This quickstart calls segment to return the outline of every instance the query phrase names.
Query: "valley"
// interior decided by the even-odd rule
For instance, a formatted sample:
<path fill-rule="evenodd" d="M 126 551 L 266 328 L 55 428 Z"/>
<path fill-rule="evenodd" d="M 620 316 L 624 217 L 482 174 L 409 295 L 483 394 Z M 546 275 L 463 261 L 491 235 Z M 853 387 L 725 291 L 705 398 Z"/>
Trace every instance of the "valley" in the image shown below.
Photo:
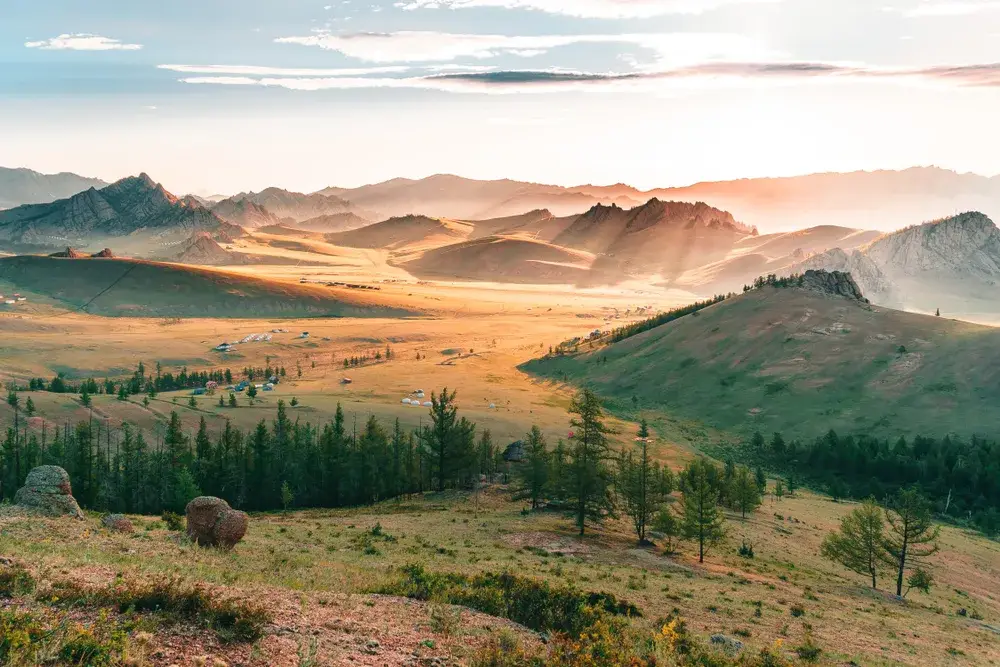
<path fill-rule="evenodd" d="M 614 639 L 593 648 L 648 661 L 652 651 L 680 666 L 707 655 L 719 665 L 989 665 L 1000 655 L 1000 605 L 992 592 L 997 582 L 992 441 L 1000 430 L 995 404 L 1000 365 L 995 277 L 1000 271 L 1000 230 L 983 214 L 966 214 L 889 233 L 833 224 L 767 234 L 712 203 L 622 199 L 614 189 L 586 195 L 602 200 L 579 210 L 493 184 L 428 201 L 411 184 L 305 194 L 275 188 L 214 200 L 175 196 L 144 176 L 57 200 L 0 212 L 0 293 L 25 299 L 0 305 L 0 378 L 18 400 L 0 405 L 4 428 L 2 494 L 12 496 L 29 461 L 55 461 L 69 470 L 85 520 L 23 517 L 13 505 L 0 508 L 0 552 L 45 587 L 76 590 L 79 618 L 99 628 L 98 589 L 176 580 L 207 588 L 204 596 L 262 601 L 266 617 L 252 642 L 228 640 L 209 624 L 142 617 L 153 629 L 147 664 L 341 664 L 582 665 L 551 660 L 585 636 L 558 635 L 554 624 L 451 591 L 432 577 L 524 577 L 510 585 L 551 587 L 546 595 L 609 594 L 642 616 L 596 615 Z M 900 487 L 935 475 L 924 489 L 940 530 L 939 551 L 918 563 L 933 574 L 932 586 L 897 596 L 886 564 L 877 589 L 823 554 L 823 542 L 876 484 L 887 507 Z M 710 456 L 715 474 L 758 476 L 750 513 L 720 500 L 718 520 L 726 529 L 699 560 L 699 542 L 656 523 L 661 515 L 685 517 L 692 472 Z M 607 431 L 606 498 L 618 511 L 594 510 L 578 532 L 568 482 L 581 440 L 580 401 L 591 391 Z M 193 492 L 218 495 L 249 514 L 250 530 L 233 551 L 198 548 L 170 526 Z M 619 452 L 642 452 L 674 480 L 651 520 L 648 543 L 636 541 Z M 840 459 L 833 479 L 812 474 L 804 462 L 832 430 L 847 447 L 873 439 L 907 463 L 890 474 L 881 458 L 863 481 Z M 544 442 L 546 479 L 536 508 L 524 489 L 534 464 L 503 455 L 527 446 L 533 425 Z M 434 458 L 435 400 L 454 390 L 453 455 Z M 16 606 L 55 619 L 65 609 L 39 593 L 18 594 Z M 120 535 L 100 522 L 107 512 L 123 513 L 138 530 Z M 773 434 L 784 436 L 801 458 L 783 462 Z M 981 501 L 952 489 L 963 482 L 982 491 Z M 966 461 L 952 452 L 977 437 Z M 399 468 L 402 450 L 418 460 Z M 591 664 L 631 664 L 623 657 Z"/>

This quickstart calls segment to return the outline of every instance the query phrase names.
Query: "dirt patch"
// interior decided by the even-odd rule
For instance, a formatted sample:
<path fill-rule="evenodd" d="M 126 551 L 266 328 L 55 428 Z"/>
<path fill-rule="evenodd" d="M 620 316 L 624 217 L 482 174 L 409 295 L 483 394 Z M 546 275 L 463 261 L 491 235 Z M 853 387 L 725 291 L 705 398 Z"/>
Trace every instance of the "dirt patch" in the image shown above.
<path fill-rule="evenodd" d="M 570 555 L 590 555 L 594 553 L 592 546 L 577 539 L 544 532 L 513 533 L 507 537 L 507 543 L 516 548 L 525 548 L 542 549 L 548 553 Z"/>

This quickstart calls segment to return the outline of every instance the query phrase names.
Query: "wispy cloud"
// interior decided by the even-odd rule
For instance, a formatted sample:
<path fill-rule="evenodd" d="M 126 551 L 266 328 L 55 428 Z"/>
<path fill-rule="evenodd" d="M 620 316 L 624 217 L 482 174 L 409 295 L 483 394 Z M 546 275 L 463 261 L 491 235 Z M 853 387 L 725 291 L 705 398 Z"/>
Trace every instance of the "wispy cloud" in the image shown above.
<path fill-rule="evenodd" d="M 779 2 L 781 0 L 402 0 L 395 5 L 406 10 L 431 9 L 457 9 L 483 7 L 497 7 L 509 9 L 522 9 L 587 18 L 617 19 L 622 18 L 647 18 L 672 14 L 698 14 L 717 9 L 727 5 Z"/>
<path fill-rule="evenodd" d="M 119 40 L 91 34 L 79 33 L 75 34 L 63 34 L 46 40 L 25 42 L 25 47 L 46 50 L 108 51 L 113 50 L 139 50 L 143 46 L 139 44 L 123 43 Z"/>
<path fill-rule="evenodd" d="M 807 81 L 883 81 L 930 83 L 958 87 L 1000 87 L 1000 63 L 975 65 L 893 69 L 819 62 L 730 63 L 707 63 L 669 70 L 622 73 L 597 73 L 549 70 L 510 70 L 483 72 L 465 72 L 405 77 L 230 77 L 216 76 L 183 78 L 184 83 L 276 87 L 307 91 L 370 88 L 402 88 L 495 94 L 579 91 L 651 91 L 667 89 L 726 87 L 767 83 L 786 84 Z"/>
<path fill-rule="evenodd" d="M 364 68 L 293 68 L 258 66 L 226 65 L 199 65 L 164 64 L 156 66 L 161 69 L 190 74 L 265 76 L 333 77 L 346 76 L 361 76 L 377 74 L 384 74 L 401 73 L 411 70 L 409 66 L 388 66 Z"/>
<path fill-rule="evenodd" d="M 656 54 L 658 66 L 671 67 L 709 60 L 729 59 L 742 60 L 775 58 L 781 56 L 756 39 L 741 35 L 721 33 L 652 33 L 516 36 L 481 34 L 462 34 L 427 31 L 402 31 L 404 32 L 338 34 L 322 32 L 311 35 L 278 38 L 276 42 L 318 47 L 368 62 L 438 62 L 469 58 L 483 59 L 505 55 L 533 57 L 555 48 L 579 44 L 628 44 L 648 49 Z"/>
<path fill-rule="evenodd" d="M 912 17 L 933 17 L 956 16 L 967 16 L 993 10 L 1000 10 L 1000 2 L 993 0 L 967 0 L 963 1 L 935 0 L 924 0 L 918 6 L 904 10 L 904 15 Z"/>

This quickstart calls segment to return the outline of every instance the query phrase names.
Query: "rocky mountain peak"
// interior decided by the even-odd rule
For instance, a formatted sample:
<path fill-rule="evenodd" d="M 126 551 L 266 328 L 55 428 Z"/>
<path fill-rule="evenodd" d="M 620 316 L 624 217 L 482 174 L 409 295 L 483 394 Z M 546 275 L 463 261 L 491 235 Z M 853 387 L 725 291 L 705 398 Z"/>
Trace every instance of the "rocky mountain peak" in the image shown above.
<path fill-rule="evenodd" d="M 1000 231 L 989 217 L 981 213 L 973 211 L 911 227 L 878 238 L 865 248 L 865 253 L 880 265 L 893 267 L 895 271 L 909 275 L 925 272 L 939 272 L 978 276 L 988 278 L 1000 276 Z"/>

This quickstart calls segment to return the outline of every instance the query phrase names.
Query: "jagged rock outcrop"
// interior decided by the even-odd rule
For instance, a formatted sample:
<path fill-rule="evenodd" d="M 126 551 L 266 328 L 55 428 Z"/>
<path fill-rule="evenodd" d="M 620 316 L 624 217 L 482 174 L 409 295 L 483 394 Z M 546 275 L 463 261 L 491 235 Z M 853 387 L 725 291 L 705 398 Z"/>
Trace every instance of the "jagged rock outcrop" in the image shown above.
<path fill-rule="evenodd" d="M 218 203 L 214 208 L 225 211 L 242 201 L 261 207 L 274 216 L 301 221 L 320 216 L 352 211 L 352 203 L 336 196 L 317 193 L 311 194 L 298 193 L 272 187 L 257 193 L 241 193 Z"/>
<path fill-rule="evenodd" d="M 115 256 L 110 248 L 105 248 L 98 252 L 90 256 L 96 258 L 114 258 Z"/>
<path fill-rule="evenodd" d="M 864 296 L 851 274 L 838 271 L 812 270 L 807 270 L 802 276 L 799 286 L 805 289 L 843 297 L 862 302 L 868 301 Z"/>
<path fill-rule="evenodd" d="M 222 219 L 245 228 L 256 228 L 280 224 L 284 221 L 264 206 L 249 199 L 226 199 L 212 206 L 211 210 Z"/>
<path fill-rule="evenodd" d="M 891 281 L 872 259 L 859 250 L 854 250 L 848 253 L 840 248 L 835 248 L 807 258 L 790 268 L 790 273 L 803 273 L 810 270 L 816 270 L 845 273 L 850 275 L 862 292 L 878 304 L 893 300 L 893 285 Z"/>
<path fill-rule="evenodd" d="M 82 519 L 84 515 L 72 494 L 72 490 L 68 473 L 62 467 L 47 465 L 34 468 L 27 475 L 24 486 L 15 493 L 14 504 L 20 507 L 47 516 L 69 516 Z"/>
<path fill-rule="evenodd" d="M 248 517 L 246 513 L 232 509 L 224 499 L 208 496 L 201 496 L 190 501 L 185 510 L 188 536 L 200 546 L 216 546 L 226 549 L 232 549 L 245 535 L 248 525 Z"/>
<path fill-rule="evenodd" d="M 232 253 L 226 250 L 206 232 L 200 232 L 194 234 L 171 259 L 178 262 L 201 265 L 226 265 L 243 263 L 238 253 Z"/>
<path fill-rule="evenodd" d="M 74 258 L 76 259 L 89 257 L 87 254 L 69 247 L 67 247 L 64 251 L 60 251 L 50 254 L 49 257 L 62 258 Z"/>
<path fill-rule="evenodd" d="M 889 273 L 899 273 L 911 276 L 927 273 L 942 273 L 991 279 L 1000 276 L 1000 231 L 989 217 L 979 212 L 968 212 L 949 218 L 927 223 L 882 236 L 871 243 L 864 252 L 870 259 Z"/>
<path fill-rule="evenodd" d="M 79 241 L 82 246 L 98 238 L 130 235 L 140 231 L 160 236 L 166 233 L 178 233 L 189 234 L 198 231 L 241 233 L 241 228 L 223 220 L 203 207 L 176 198 L 144 173 L 139 176 L 126 178 L 99 190 L 93 187 L 68 198 L 46 204 L 28 205 L 0 212 L 0 240 L 8 243 L 41 246 L 65 246 L 67 241 Z"/>

